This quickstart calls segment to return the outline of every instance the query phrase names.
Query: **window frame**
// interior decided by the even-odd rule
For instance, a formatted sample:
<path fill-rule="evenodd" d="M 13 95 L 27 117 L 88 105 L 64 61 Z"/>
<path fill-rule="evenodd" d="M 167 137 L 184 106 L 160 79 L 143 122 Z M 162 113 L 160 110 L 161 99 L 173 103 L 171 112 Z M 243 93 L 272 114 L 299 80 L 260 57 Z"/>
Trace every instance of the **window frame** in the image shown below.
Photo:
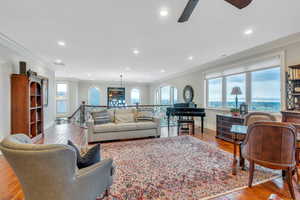
<path fill-rule="evenodd" d="M 281 65 L 268 67 L 260 69 L 252 70 L 247 71 L 238 73 L 234 73 L 226 75 L 219 76 L 212 78 L 204 79 L 206 91 L 206 101 L 205 99 L 207 109 L 223 110 L 227 110 L 231 108 L 225 105 L 227 105 L 227 77 L 228 77 L 241 74 L 245 74 L 245 103 L 249 106 L 252 102 L 252 72 L 263 71 L 265 70 L 278 68 L 280 72 L 280 94 L 281 92 L 280 99 L 280 105 L 281 109 L 282 109 L 284 105 L 282 92 L 284 92 L 282 83 L 285 80 L 283 75 L 284 71 L 284 67 L 283 69 L 282 64 Z M 209 86 L 208 81 L 214 79 L 218 79 L 216 78 L 221 78 L 222 80 L 222 107 L 210 107 L 209 104 Z M 280 111 L 277 112 L 273 111 L 260 110 L 260 111 L 272 113 L 279 113 Z"/>
<path fill-rule="evenodd" d="M 55 98 L 56 114 L 57 117 L 64 117 L 68 115 L 70 110 L 69 107 L 69 84 L 66 82 L 56 82 L 55 89 L 55 94 L 56 94 Z M 66 91 L 66 95 L 63 97 L 59 97 L 57 94 L 57 89 L 59 84 L 65 84 L 67 89 Z M 66 108 L 67 108 L 65 113 L 59 113 L 57 107 L 57 102 L 59 101 L 66 101 Z"/>

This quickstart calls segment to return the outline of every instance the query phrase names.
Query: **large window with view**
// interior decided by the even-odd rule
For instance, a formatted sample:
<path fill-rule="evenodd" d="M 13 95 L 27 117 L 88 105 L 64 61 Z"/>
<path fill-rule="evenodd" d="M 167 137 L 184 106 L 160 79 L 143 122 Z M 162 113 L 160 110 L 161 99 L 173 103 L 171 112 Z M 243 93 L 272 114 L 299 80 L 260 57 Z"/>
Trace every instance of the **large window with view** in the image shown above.
<path fill-rule="evenodd" d="M 235 108 L 235 100 L 236 96 L 232 94 L 233 88 L 238 87 L 240 90 L 238 97 L 238 109 L 241 103 L 245 103 L 249 106 L 249 110 L 256 111 L 275 112 L 279 112 L 281 108 L 281 74 L 280 59 L 274 59 L 263 62 L 254 64 L 247 67 L 243 67 L 236 69 L 229 69 L 235 73 L 229 73 L 229 70 L 206 75 L 207 93 L 207 106 L 213 108 L 221 108 L 219 107 L 231 108 Z"/>
<path fill-rule="evenodd" d="M 222 107 L 222 78 L 214 78 L 216 79 L 211 79 L 207 81 L 208 85 L 208 107 Z"/>
<path fill-rule="evenodd" d="M 262 70 L 252 72 L 251 75 L 252 80 L 251 83 L 251 100 L 250 109 L 253 110 L 258 111 L 262 111 L 279 112 L 281 108 L 281 101 L 280 78 L 280 69 L 281 68 L 278 67 L 274 68 Z"/>
<path fill-rule="evenodd" d="M 57 115 L 62 116 L 62 115 L 66 115 L 68 112 L 68 85 L 65 83 L 57 83 L 56 86 L 56 107 Z"/>

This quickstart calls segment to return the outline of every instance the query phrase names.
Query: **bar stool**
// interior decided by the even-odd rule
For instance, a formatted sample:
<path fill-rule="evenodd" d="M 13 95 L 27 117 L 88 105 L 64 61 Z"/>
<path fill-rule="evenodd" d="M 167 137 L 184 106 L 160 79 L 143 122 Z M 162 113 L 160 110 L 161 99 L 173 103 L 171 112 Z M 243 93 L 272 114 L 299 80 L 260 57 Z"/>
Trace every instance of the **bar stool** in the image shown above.
<path fill-rule="evenodd" d="M 195 135 L 195 124 L 193 119 L 179 119 L 177 122 L 177 133 L 179 136 L 179 130 L 180 132 L 181 125 L 185 124 L 188 125 L 192 125 L 192 135 Z"/>

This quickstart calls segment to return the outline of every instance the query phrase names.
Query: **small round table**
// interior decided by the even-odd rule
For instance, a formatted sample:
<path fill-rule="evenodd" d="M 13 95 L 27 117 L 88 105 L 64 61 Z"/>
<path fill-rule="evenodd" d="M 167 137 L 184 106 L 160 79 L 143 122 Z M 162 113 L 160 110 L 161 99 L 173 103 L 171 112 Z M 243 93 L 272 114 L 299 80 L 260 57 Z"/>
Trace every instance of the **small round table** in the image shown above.
<path fill-rule="evenodd" d="M 232 173 L 234 175 L 236 175 L 237 171 L 237 160 L 236 156 L 237 152 L 237 145 L 241 146 L 240 145 L 243 141 L 244 140 L 246 135 L 247 135 L 247 131 L 248 127 L 247 126 L 239 125 L 233 125 L 232 124 L 231 131 L 233 138 L 234 149 L 233 156 Z M 244 170 L 244 159 L 241 154 L 240 157 L 240 165 Z M 241 153 L 241 148 L 240 150 L 240 155 Z"/>

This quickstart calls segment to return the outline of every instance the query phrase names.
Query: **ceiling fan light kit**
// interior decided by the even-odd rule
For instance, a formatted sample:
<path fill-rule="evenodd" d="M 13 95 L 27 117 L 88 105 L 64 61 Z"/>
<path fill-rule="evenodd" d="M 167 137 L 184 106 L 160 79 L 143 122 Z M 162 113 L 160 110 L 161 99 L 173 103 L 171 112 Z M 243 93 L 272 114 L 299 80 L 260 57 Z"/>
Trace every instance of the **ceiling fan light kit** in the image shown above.
<path fill-rule="evenodd" d="M 179 23 L 182 23 L 188 21 L 188 20 L 192 14 L 192 13 L 197 5 L 199 1 L 200 0 L 189 0 L 183 12 L 178 20 Z M 236 7 L 240 9 L 242 9 L 248 6 L 252 1 L 253 0 L 224 0 L 227 2 Z"/>

